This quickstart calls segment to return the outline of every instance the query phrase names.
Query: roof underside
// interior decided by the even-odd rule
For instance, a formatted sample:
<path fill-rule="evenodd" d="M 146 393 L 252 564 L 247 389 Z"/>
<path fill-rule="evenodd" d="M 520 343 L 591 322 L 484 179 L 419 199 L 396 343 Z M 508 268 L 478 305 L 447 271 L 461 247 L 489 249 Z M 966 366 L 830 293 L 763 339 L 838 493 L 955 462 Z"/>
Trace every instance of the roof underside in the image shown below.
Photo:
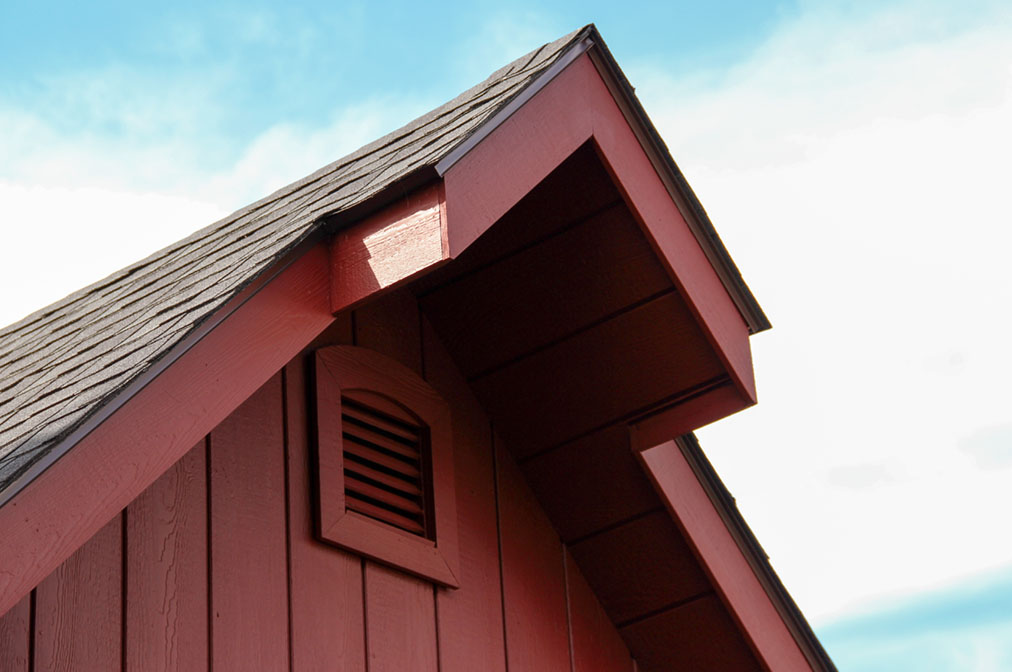
<path fill-rule="evenodd" d="M 769 326 L 681 175 L 593 26 L 588 26 L 526 54 L 451 101 L 382 138 L 169 247 L 0 331 L 0 507 L 104 418 L 106 412 L 134 392 L 199 334 L 205 322 L 299 245 L 333 227 L 352 221 L 423 181 L 437 177 L 441 168 L 455 161 L 569 61 L 589 41 L 598 47 L 643 130 L 663 155 L 659 170 L 673 175 L 705 230 L 701 244 L 716 252 L 717 264 L 729 272 L 728 291 L 754 309 L 753 331 Z"/>

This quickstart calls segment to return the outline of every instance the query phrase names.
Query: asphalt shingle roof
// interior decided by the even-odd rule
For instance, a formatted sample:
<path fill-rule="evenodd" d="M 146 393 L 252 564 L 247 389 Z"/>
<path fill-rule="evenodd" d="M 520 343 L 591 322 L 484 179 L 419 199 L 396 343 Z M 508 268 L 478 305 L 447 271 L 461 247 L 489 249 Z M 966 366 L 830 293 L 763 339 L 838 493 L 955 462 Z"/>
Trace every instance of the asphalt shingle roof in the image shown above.
<path fill-rule="evenodd" d="M 259 201 L 118 272 L 0 330 L 0 494 L 132 382 L 137 379 L 245 287 L 322 226 L 324 218 L 361 204 L 405 177 L 435 165 L 464 142 L 580 40 L 588 28 L 541 47 L 492 74 L 487 80 L 413 122 Z"/>

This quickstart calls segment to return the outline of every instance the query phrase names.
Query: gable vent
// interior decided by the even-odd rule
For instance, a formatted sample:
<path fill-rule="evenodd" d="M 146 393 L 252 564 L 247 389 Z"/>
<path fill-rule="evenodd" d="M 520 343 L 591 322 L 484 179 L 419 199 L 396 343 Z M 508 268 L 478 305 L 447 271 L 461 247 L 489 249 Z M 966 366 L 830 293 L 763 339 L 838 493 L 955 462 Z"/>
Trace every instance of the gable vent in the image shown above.
<path fill-rule="evenodd" d="M 428 430 L 395 405 L 373 395 L 342 394 L 343 464 L 346 508 L 420 536 L 433 538 L 427 483 L 428 465 Z"/>

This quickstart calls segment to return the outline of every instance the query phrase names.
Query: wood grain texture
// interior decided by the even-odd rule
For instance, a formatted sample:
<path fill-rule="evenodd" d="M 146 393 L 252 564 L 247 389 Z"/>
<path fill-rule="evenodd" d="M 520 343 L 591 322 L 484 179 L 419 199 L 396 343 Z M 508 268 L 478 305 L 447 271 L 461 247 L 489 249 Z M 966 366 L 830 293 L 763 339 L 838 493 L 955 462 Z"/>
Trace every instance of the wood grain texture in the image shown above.
<path fill-rule="evenodd" d="M 121 669 L 122 655 L 122 555 L 123 517 L 118 514 L 37 587 L 36 598 L 35 669 L 50 672 L 108 672 Z"/>
<path fill-rule="evenodd" d="M 127 671 L 159 672 L 164 671 L 195 672 L 207 668 L 208 656 L 207 506 L 206 493 L 206 443 L 201 441 L 139 496 L 127 509 L 127 578 L 125 662 Z"/>
<path fill-rule="evenodd" d="M 452 407 L 457 505 L 457 521 L 460 556 L 458 575 L 461 588 L 453 591 L 437 591 L 437 610 L 441 672 L 470 672 L 474 670 L 505 672 L 505 649 L 503 634 L 494 474 L 489 421 L 428 322 L 423 322 L 423 340 L 427 379 L 443 396 Z"/>
<path fill-rule="evenodd" d="M 6 538 L 0 549 L 0 613 L 10 608 L 124 508 L 333 321 L 329 304 L 328 252 L 323 245 L 308 252 L 234 312 L 230 316 L 0 510 L 0 526 Z"/>
<path fill-rule="evenodd" d="M 433 322 L 467 378 L 472 377 L 567 336 L 615 312 L 671 287 L 671 281 L 625 206 L 617 204 L 550 238 L 450 283 L 425 297 L 420 305 Z"/>
<path fill-rule="evenodd" d="M 632 672 L 633 661 L 625 644 L 580 571 L 572 556 L 566 552 L 566 576 L 568 592 L 571 637 L 573 653 L 573 672 Z"/>
<path fill-rule="evenodd" d="M 29 672 L 29 645 L 32 625 L 31 618 L 31 596 L 27 595 L 18 603 L 4 614 L 0 615 L 0 672 Z"/>
<path fill-rule="evenodd" d="M 570 669 L 569 635 L 562 544 L 525 482 L 509 451 L 499 440 L 495 446 L 501 543 L 503 592 L 504 596 L 508 669 L 512 672 L 554 672 Z"/>
<path fill-rule="evenodd" d="M 620 624 L 712 589 L 709 581 L 666 510 L 662 509 L 586 539 L 569 547 L 572 555 L 613 621 Z"/>
<path fill-rule="evenodd" d="M 649 302 L 473 382 L 473 389 L 520 459 L 611 423 L 722 373 L 721 366 L 679 297 L 673 292 Z"/>
<path fill-rule="evenodd" d="M 746 638 L 768 669 L 789 671 L 811 669 L 801 650 L 708 496 L 675 442 L 670 441 L 638 453 L 655 487 L 710 577 L 712 583 Z"/>
<path fill-rule="evenodd" d="M 621 632 L 637 662 L 639 672 L 668 672 L 672 670 L 691 670 L 695 672 L 758 672 L 770 669 L 778 671 L 783 668 L 766 668 L 757 661 L 716 595 L 709 595 L 623 628 Z"/>
<path fill-rule="evenodd" d="M 365 595 L 368 630 L 367 637 L 369 672 L 436 672 L 438 668 L 435 611 L 432 585 L 427 581 L 408 576 L 396 570 L 368 562 L 365 568 Z"/>
<path fill-rule="evenodd" d="M 276 374 L 210 434 L 211 605 L 212 667 L 216 672 L 258 670 L 283 670 L 289 663 L 287 566 L 281 374 Z"/>
<path fill-rule="evenodd" d="M 352 306 L 379 291 L 387 290 L 423 271 L 429 270 L 449 259 L 445 223 L 445 202 L 441 181 L 421 189 L 357 223 L 338 232 L 331 242 L 331 307 L 335 313 Z"/>
<path fill-rule="evenodd" d="M 619 423 L 573 442 L 567 443 L 522 463 L 521 467 L 530 485 L 564 542 L 568 543 L 625 520 L 663 507 L 630 448 L 629 429 L 625 423 Z"/>
<path fill-rule="evenodd" d="M 359 557 L 324 545 L 315 539 L 312 510 L 307 408 L 306 363 L 300 356 L 285 368 L 286 425 L 288 470 L 291 626 L 292 672 L 308 672 L 322 670 L 340 670 L 350 672 L 364 672 L 366 668 L 362 595 L 362 566 Z"/>

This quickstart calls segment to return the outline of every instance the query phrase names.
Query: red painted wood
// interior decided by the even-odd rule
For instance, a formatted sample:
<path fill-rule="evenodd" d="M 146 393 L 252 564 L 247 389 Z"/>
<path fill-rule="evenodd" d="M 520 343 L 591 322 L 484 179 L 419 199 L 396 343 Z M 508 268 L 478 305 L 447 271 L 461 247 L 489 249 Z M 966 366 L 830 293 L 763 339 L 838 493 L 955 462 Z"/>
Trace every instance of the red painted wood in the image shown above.
<path fill-rule="evenodd" d="M 453 264 L 440 269 L 418 281 L 425 289 L 436 287 L 453 275 L 469 272 L 509 255 L 558 231 L 573 222 L 582 220 L 605 208 L 622 202 L 622 197 L 597 155 L 595 148 L 589 142 L 579 148 L 540 182 L 491 227 L 455 258 Z"/>
<path fill-rule="evenodd" d="M 593 135 L 594 110 L 584 105 L 584 97 L 581 92 L 589 83 L 587 70 L 575 66 L 586 61 L 585 57 L 571 65 L 447 171 L 444 176 L 450 253 L 455 258 L 569 156 Z"/>
<path fill-rule="evenodd" d="M 630 426 L 630 429 L 636 449 L 651 447 L 698 429 L 710 423 L 733 414 L 743 409 L 743 401 L 738 390 L 728 382 L 707 391 L 699 396 L 691 397 Z"/>
<path fill-rule="evenodd" d="M 367 647 L 370 672 L 437 672 L 438 658 L 436 644 L 435 606 L 432 585 L 427 581 L 404 575 L 396 570 L 369 562 L 365 569 L 365 595 L 367 615 Z"/>
<path fill-rule="evenodd" d="M 355 311 L 355 344 L 374 350 L 394 359 L 420 375 L 423 373 L 418 304 L 414 296 L 406 290 L 391 293 L 365 305 Z"/>
<path fill-rule="evenodd" d="M 423 271 L 431 270 L 449 259 L 446 237 L 445 201 L 441 183 L 436 183 L 410 194 L 394 204 L 337 233 L 331 244 L 331 307 L 335 313 L 352 306 L 382 290 L 390 289 Z"/>
<path fill-rule="evenodd" d="M 266 383 L 210 434 L 210 476 L 212 667 L 216 672 L 284 669 L 289 665 L 287 563 L 284 476 L 284 457 L 281 374 L 277 374 Z"/>
<path fill-rule="evenodd" d="M 769 670 L 811 670 L 804 656 L 719 514 L 675 442 L 670 441 L 644 450 L 638 453 L 654 485 L 708 573 L 714 585 L 760 658 Z"/>
<path fill-rule="evenodd" d="M 578 331 L 614 313 L 671 287 L 671 281 L 624 205 L 618 204 L 563 232 L 489 266 L 466 275 L 425 297 L 422 306 L 459 362 L 465 376 L 472 377 Z"/>
<path fill-rule="evenodd" d="M 353 346 L 333 346 L 316 352 L 317 414 L 319 430 L 320 537 L 339 546 L 447 586 L 457 587 L 458 555 L 456 520 L 456 498 L 454 488 L 453 439 L 448 406 L 433 388 L 409 368 L 374 350 Z M 435 541 L 386 525 L 379 524 L 371 518 L 346 509 L 341 410 L 341 388 L 349 390 L 366 390 L 381 394 L 402 405 L 427 425 L 430 438 L 432 469 L 431 484 L 436 533 Z"/>
<path fill-rule="evenodd" d="M 0 528 L 6 538 L 0 549 L 0 614 L 10 608 L 171 466 L 330 323 L 328 254 L 324 245 L 313 249 L 248 301 L 91 434 L 0 509 Z"/>
<path fill-rule="evenodd" d="M 0 617 L 0 672 L 29 672 L 29 643 L 31 631 L 31 617 L 30 596 L 25 596 L 22 600 Z"/>
<path fill-rule="evenodd" d="M 35 669 L 50 672 L 106 672 L 120 669 L 122 657 L 122 515 L 117 515 L 39 585 L 36 592 Z"/>
<path fill-rule="evenodd" d="M 435 592 L 431 583 L 366 560 L 364 570 L 367 651 L 369 672 L 416 670 L 423 672 L 437 668 Z M 355 341 L 357 345 L 374 350 L 399 362 L 418 374 L 424 373 L 418 305 L 413 296 L 401 290 L 370 303 L 355 313 Z"/>
<path fill-rule="evenodd" d="M 512 672 L 554 672 L 570 669 L 569 635 L 562 545 L 550 523 L 525 483 L 507 448 L 497 439 L 495 449 L 498 483 L 503 589 L 504 596 L 508 669 Z"/>
<path fill-rule="evenodd" d="M 139 496 L 127 509 L 126 526 L 127 581 L 125 662 L 127 670 L 190 672 L 206 669 L 208 660 L 207 501 L 206 443 L 201 441 Z"/>
<path fill-rule="evenodd" d="M 452 408 L 457 505 L 457 526 L 460 554 L 458 577 L 461 587 L 458 591 L 437 591 L 437 610 L 441 672 L 505 672 L 505 665 L 494 476 L 489 421 L 428 322 L 424 322 L 422 334 L 427 379 L 447 401 Z"/>
<path fill-rule="evenodd" d="M 364 627 L 362 597 L 362 566 L 359 557 L 324 545 L 315 539 L 311 500 L 311 484 L 308 436 L 306 362 L 300 355 L 285 368 L 287 460 L 288 468 L 290 582 L 292 672 L 307 672 L 320 670 L 365 671 Z"/>
<path fill-rule="evenodd" d="M 564 445 L 524 462 L 521 466 L 529 484 L 564 542 L 568 543 L 602 529 L 662 506 L 630 448 L 628 428 L 625 423 L 620 423 Z"/>
<path fill-rule="evenodd" d="M 630 672 L 633 663 L 627 648 L 570 554 L 566 552 L 566 571 L 574 672 Z"/>
<path fill-rule="evenodd" d="M 709 595 L 622 628 L 622 635 L 636 658 L 639 672 L 668 672 L 672 670 L 691 670 L 695 672 L 759 672 L 766 669 L 757 661 L 716 595 Z"/>
<path fill-rule="evenodd" d="M 601 155 L 708 336 L 742 393 L 754 403 L 755 393 L 747 326 L 639 143 L 588 55 L 579 58 L 456 164 L 444 175 L 451 256 L 456 256 L 489 227 L 586 140 L 593 139 Z"/>
<path fill-rule="evenodd" d="M 710 583 L 667 512 L 663 509 L 593 536 L 570 547 L 570 551 L 614 622 L 624 623 L 711 589 Z"/>
<path fill-rule="evenodd" d="M 721 367 L 678 295 L 672 292 L 473 382 L 473 387 L 501 433 L 507 437 L 521 458 L 611 423 L 720 374 Z M 658 324 L 671 325 L 666 329 L 657 329 Z"/>

